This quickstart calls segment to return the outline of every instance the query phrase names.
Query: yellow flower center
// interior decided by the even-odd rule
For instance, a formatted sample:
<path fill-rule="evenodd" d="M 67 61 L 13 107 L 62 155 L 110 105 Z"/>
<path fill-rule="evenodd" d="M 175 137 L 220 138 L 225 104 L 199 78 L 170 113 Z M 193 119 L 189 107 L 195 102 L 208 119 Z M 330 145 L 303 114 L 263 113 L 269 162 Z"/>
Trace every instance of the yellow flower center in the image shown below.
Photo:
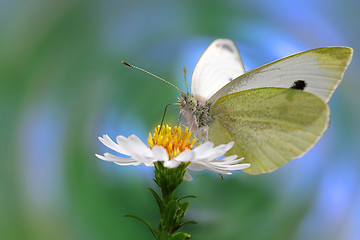
<path fill-rule="evenodd" d="M 173 130 L 168 125 L 160 127 L 160 125 L 155 128 L 154 134 L 149 133 L 148 142 L 151 149 L 156 145 L 163 146 L 166 150 L 170 159 L 175 157 L 187 149 L 192 149 L 197 141 L 195 138 L 191 140 L 192 133 L 186 128 L 182 134 L 180 127 L 175 126 Z"/>

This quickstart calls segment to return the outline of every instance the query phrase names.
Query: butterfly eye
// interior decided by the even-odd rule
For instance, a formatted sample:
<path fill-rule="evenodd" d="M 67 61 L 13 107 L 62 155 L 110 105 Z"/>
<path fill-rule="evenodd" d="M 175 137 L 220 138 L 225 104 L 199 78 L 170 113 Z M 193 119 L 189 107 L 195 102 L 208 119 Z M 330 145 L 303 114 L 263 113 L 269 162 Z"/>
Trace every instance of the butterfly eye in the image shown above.
<path fill-rule="evenodd" d="M 191 98 L 189 99 L 189 103 L 191 106 L 195 106 L 197 103 L 197 102 L 195 98 Z"/>

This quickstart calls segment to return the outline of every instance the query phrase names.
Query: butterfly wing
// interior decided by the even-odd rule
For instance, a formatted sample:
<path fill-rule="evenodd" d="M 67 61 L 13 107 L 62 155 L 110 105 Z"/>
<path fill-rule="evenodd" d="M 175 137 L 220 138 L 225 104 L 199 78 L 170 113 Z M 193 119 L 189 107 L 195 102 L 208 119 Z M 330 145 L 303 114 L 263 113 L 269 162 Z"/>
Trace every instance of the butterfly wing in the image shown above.
<path fill-rule="evenodd" d="M 214 103 L 221 97 L 233 93 L 249 89 L 268 87 L 289 88 L 301 89 L 314 94 L 327 103 L 335 90 L 341 81 L 345 70 L 350 62 L 353 54 L 353 49 L 346 47 L 324 47 L 303 52 L 286 57 L 260 67 L 246 73 L 240 76 L 226 85 L 212 96 L 208 102 Z"/>
<path fill-rule="evenodd" d="M 232 141 L 236 142 L 234 146 L 227 154 L 231 155 L 235 154 L 240 157 L 244 157 L 244 161 L 251 164 L 250 168 L 242 170 L 250 174 L 259 174 L 273 171 L 291 160 L 302 156 L 307 152 L 317 143 L 329 126 L 330 118 L 330 113 L 328 105 L 320 98 L 312 94 L 300 90 L 276 88 L 260 88 L 235 93 L 219 99 L 210 109 L 210 114 L 214 121 L 209 126 L 209 139 L 216 144 L 226 143 Z"/>
<path fill-rule="evenodd" d="M 245 72 L 238 50 L 234 42 L 228 39 L 217 39 L 211 43 L 201 56 L 196 65 L 192 77 L 191 90 L 192 94 L 197 100 L 205 102 L 207 100 L 216 92 L 225 85 Z"/>

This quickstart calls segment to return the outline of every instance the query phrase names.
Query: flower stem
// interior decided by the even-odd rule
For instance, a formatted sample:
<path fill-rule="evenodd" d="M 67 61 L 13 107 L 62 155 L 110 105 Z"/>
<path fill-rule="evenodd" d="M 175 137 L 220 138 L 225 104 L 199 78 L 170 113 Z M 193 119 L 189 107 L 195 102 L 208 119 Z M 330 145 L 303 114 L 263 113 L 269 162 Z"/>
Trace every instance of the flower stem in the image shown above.
<path fill-rule="evenodd" d="M 151 190 L 153 194 L 156 199 L 159 206 L 161 219 L 157 232 L 158 233 L 156 238 L 159 240 L 186 239 L 190 239 L 191 235 L 186 233 L 176 232 L 184 225 L 183 220 L 190 202 L 182 202 L 183 198 L 175 198 L 175 192 L 176 188 L 180 185 L 183 180 L 184 175 L 186 170 L 186 164 L 182 164 L 175 168 L 171 169 L 164 167 L 162 162 L 156 162 L 155 165 L 155 178 L 154 180 L 160 188 L 162 195 L 160 200 L 159 196 L 154 192 L 156 191 Z M 194 222 L 187 222 L 190 223 L 196 223 Z"/>

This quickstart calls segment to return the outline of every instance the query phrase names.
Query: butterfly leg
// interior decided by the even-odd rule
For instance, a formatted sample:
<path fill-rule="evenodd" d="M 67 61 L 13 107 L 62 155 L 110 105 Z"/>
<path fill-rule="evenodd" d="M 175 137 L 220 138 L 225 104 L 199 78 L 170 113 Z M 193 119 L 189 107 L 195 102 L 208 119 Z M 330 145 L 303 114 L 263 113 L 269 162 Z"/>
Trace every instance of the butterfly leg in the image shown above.
<path fill-rule="evenodd" d="M 177 125 L 179 128 L 181 117 L 181 111 L 179 111 L 178 120 Z"/>
<path fill-rule="evenodd" d="M 183 128 L 188 127 L 187 123 L 182 121 L 180 121 L 178 126 L 180 126 L 180 124 Z"/>

